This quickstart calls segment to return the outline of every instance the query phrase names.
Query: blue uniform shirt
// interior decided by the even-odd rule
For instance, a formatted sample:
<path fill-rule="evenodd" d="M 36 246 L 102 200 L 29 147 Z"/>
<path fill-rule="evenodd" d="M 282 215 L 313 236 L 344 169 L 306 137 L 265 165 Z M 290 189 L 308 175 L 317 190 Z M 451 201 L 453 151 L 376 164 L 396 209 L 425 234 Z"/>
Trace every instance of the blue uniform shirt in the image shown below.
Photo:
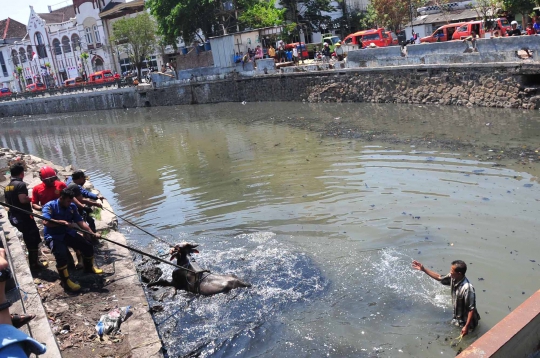
<path fill-rule="evenodd" d="M 77 207 L 73 202 L 68 208 L 62 207 L 59 203 L 60 198 L 46 203 L 42 210 L 42 216 L 47 219 L 64 220 L 70 223 L 76 223 L 84 220 L 82 218 L 79 214 Z M 58 226 L 56 227 L 44 227 L 44 238 L 47 242 L 52 239 L 63 239 L 66 234 L 75 235 L 76 231 L 70 228 L 63 226 Z"/>
<path fill-rule="evenodd" d="M 84 186 L 79 185 L 79 188 L 83 197 L 88 198 L 94 200 L 98 200 L 98 196 L 95 194 L 82 187 Z M 67 182 L 66 180 L 66 185 L 70 185 L 73 181 L 71 177 L 68 177 Z"/>

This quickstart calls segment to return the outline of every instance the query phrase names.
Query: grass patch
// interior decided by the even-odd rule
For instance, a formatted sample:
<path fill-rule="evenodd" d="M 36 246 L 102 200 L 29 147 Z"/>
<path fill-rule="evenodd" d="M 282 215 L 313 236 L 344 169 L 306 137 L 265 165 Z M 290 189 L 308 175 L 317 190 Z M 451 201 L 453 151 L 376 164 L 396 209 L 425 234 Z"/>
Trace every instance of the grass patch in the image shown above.
<path fill-rule="evenodd" d="M 106 237 L 110 232 L 112 230 L 108 229 L 105 229 L 100 232 L 100 233 L 102 237 Z"/>
<path fill-rule="evenodd" d="M 99 221 L 101 221 L 101 215 L 102 209 L 94 206 L 93 211 L 90 215 L 92 217 L 96 220 Z"/>

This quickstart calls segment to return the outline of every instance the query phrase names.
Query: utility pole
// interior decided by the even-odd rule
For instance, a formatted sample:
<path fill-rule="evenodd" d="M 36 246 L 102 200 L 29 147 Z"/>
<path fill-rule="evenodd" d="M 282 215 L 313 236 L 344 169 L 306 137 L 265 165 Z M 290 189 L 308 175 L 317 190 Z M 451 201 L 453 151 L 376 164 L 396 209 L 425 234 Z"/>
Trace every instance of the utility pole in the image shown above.
<path fill-rule="evenodd" d="M 411 0 L 409 0 L 409 10 L 411 26 L 412 32 L 414 32 L 413 17 L 413 9 Z"/>

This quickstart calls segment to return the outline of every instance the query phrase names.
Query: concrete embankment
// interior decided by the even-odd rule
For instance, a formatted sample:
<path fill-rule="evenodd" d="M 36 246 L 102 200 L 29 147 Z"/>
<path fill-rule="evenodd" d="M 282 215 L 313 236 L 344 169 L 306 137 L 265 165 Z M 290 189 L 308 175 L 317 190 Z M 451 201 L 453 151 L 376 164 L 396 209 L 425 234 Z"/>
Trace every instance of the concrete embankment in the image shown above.
<path fill-rule="evenodd" d="M 403 103 L 533 109 L 540 109 L 540 64 L 525 64 L 517 62 L 508 63 L 405 66 L 377 68 L 361 68 L 281 74 L 203 82 L 175 84 L 155 89 L 149 87 L 142 89 L 129 88 L 74 95 L 38 98 L 22 101 L 0 102 L 0 117 L 62 113 L 128 108 L 228 102 L 283 101 Z"/>
<path fill-rule="evenodd" d="M 7 252 L 13 269 L 17 287 L 10 292 L 10 297 L 17 303 L 9 310 L 13 313 L 35 314 L 36 318 L 22 329 L 39 341 L 46 343 L 48 349 L 45 357 L 93 357 L 97 356 L 146 357 L 162 357 L 162 345 L 149 311 L 149 307 L 129 250 L 103 240 L 94 246 L 96 262 L 104 271 L 103 275 L 86 274 L 79 270 L 70 270 L 70 277 L 81 284 L 82 290 L 76 294 L 69 294 L 62 289 L 55 267 L 54 256 L 44 244 L 40 245 L 41 258 L 48 260 L 48 269 L 31 272 L 27 263 L 24 242 L 21 235 L 7 220 L 7 212 L 0 206 L 0 237 Z M 3 188 L 9 181 L 8 171 L 10 162 L 21 159 L 27 167 L 24 180 L 28 184 L 31 194 L 31 188 L 40 182 L 38 172 L 43 165 L 54 167 L 61 181 L 75 169 L 71 166 L 63 167 L 37 157 L 23 153 L 0 148 L 0 184 Z M 94 328 L 100 317 L 116 307 L 131 306 L 131 314 L 121 325 L 121 331 L 119 335 L 98 337 Z M 115 215 L 104 210 L 96 214 L 96 229 L 107 239 L 126 245 L 126 238 L 116 230 L 117 222 Z M 88 181 L 84 186 L 95 193 L 99 193 Z M 112 210 L 106 199 L 102 207 Z M 0 190 L 0 200 L 4 201 L 3 190 Z M 41 220 L 37 219 L 38 226 L 42 228 Z"/>
<path fill-rule="evenodd" d="M 458 356 L 460 358 L 500 358 L 515 357 L 532 358 L 540 356 L 540 290 L 534 294 L 485 334 L 473 343 Z"/>

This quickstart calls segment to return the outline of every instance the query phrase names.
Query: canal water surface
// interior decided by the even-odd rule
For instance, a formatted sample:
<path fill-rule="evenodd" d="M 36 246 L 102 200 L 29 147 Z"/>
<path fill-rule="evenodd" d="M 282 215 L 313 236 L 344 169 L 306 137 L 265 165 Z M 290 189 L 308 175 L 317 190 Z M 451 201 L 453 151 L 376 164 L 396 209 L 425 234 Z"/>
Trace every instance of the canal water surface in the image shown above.
<path fill-rule="evenodd" d="M 173 244 L 185 240 L 200 243 L 199 264 L 215 272 L 234 273 L 254 286 L 209 298 L 182 293 L 159 302 L 155 291 L 147 292 L 151 305 L 160 303 L 165 309 L 153 316 L 170 357 L 192 354 L 221 357 L 279 356 L 284 357 L 451 357 L 502 319 L 539 288 L 540 250 L 538 219 L 540 194 L 537 163 L 517 164 L 518 159 L 496 162 L 485 157 L 525 147 L 540 147 L 540 114 L 531 111 L 359 104 L 246 103 L 216 104 L 3 119 L 0 131 L 0 145 L 87 170 L 93 183 L 104 193 L 117 212 Z M 413 258 L 441 273 L 448 273 L 451 261 L 459 258 L 469 264 L 467 275 L 476 289 L 481 326 L 455 348 L 451 341 L 461 333 L 449 323 L 452 314 L 449 290 L 409 266 Z M 120 222 L 130 242 L 155 253 L 166 251 L 166 245 Z M 322 135 L 321 129 L 351 124 L 351 137 L 361 128 L 361 139 Z M 170 276 L 170 267 L 161 266 L 165 276 Z"/>

